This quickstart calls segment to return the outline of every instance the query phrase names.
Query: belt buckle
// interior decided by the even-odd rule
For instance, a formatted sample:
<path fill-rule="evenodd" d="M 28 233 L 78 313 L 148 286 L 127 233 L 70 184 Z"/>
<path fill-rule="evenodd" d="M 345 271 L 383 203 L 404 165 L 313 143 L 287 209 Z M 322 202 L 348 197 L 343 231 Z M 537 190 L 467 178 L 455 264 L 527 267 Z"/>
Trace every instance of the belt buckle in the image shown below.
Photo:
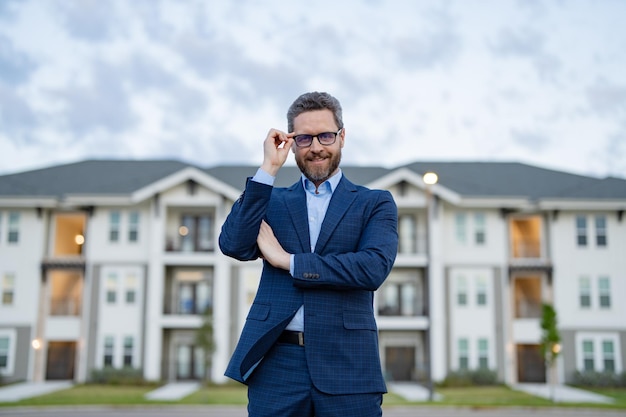
<path fill-rule="evenodd" d="M 304 333 L 302 332 L 298 332 L 298 345 L 300 346 L 304 346 Z"/>

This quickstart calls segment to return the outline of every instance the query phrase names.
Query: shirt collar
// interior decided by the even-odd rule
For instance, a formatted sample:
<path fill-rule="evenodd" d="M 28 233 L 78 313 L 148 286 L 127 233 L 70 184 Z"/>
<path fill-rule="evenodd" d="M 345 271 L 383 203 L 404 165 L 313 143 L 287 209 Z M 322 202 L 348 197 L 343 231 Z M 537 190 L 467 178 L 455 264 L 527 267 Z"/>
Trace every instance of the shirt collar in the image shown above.
<path fill-rule="evenodd" d="M 322 183 L 319 188 L 325 188 L 332 194 L 336 188 L 342 177 L 342 172 L 339 168 L 338 172 Z M 315 185 L 310 181 L 302 173 L 301 179 L 304 189 L 308 191 L 315 192 Z"/>

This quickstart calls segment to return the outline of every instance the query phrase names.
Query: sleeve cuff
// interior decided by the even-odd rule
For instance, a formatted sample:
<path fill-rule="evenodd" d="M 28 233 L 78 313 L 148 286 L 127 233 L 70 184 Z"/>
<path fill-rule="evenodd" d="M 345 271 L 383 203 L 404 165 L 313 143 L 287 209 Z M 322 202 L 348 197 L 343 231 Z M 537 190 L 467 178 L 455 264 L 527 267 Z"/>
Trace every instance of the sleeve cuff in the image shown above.
<path fill-rule="evenodd" d="M 265 171 L 263 169 L 259 168 L 256 173 L 252 179 L 252 181 L 263 184 L 273 186 L 275 179 L 276 178 Z"/>

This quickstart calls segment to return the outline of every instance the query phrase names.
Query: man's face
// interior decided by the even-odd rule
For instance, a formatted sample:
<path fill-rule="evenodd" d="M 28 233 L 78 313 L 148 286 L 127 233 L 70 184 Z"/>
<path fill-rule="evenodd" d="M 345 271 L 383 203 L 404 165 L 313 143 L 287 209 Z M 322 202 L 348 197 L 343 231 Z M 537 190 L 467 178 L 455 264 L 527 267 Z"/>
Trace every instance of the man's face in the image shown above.
<path fill-rule="evenodd" d="M 303 174 L 311 181 L 318 186 L 338 171 L 339 164 L 341 160 L 341 150 L 344 145 L 345 133 L 345 129 L 342 129 L 337 136 L 335 143 L 331 145 L 322 145 L 316 136 L 310 147 L 299 147 L 294 143 L 292 147 L 297 165 Z M 308 111 L 300 114 L 294 118 L 293 122 L 294 132 L 296 135 L 303 134 L 315 135 L 325 132 L 337 132 L 340 128 L 336 125 L 333 114 L 330 110 L 324 109 L 322 110 Z"/>

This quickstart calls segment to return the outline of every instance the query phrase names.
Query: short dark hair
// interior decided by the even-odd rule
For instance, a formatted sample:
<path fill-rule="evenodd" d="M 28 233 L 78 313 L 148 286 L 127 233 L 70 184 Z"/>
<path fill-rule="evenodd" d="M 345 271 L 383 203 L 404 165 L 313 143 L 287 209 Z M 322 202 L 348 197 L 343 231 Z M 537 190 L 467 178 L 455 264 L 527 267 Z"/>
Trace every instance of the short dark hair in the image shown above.
<path fill-rule="evenodd" d="M 342 110 L 340 102 L 334 97 L 328 93 L 324 92 L 309 92 L 301 95 L 295 100 L 289 108 L 287 114 L 288 132 L 293 132 L 294 127 L 293 124 L 295 117 L 302 113 L 309 111 L 328 109 L 333 113 L 338 129 L 343 129 Z"/>

